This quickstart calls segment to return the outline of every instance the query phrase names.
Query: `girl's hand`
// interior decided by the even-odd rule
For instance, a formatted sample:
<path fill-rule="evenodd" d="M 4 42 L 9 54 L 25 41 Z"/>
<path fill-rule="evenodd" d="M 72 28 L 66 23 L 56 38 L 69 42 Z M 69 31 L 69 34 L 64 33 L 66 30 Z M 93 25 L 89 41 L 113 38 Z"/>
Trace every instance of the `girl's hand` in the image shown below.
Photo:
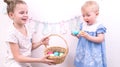
<path fill-rule="evenodd" d="M 49 55 L 45 55 L 42 59 L 41 57 L 41 62 L 49 65 L 55 65 L 53 60 L 51 60 L 47 59 Z"/>
<path fill-rule="evenodd" d="M 44 37 L 46 38 L 41 39 L 42 44 L 46 46 L 48 46 L 49 42 L 49 37 Z"/>

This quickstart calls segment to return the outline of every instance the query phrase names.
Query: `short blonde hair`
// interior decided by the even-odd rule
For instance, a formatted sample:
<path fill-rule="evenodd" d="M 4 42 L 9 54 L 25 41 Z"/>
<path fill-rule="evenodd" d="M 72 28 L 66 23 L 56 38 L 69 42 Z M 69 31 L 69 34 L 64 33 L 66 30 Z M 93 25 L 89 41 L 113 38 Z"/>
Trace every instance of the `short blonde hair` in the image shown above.
<path fill-rule="evenodd" d="M 86 8 L 90 8 L 92 11 L 99 12 L 99 6 L 97 2 L 95 1 L 86 1 L 81 8 L 82 11 L 83 9 L 83 12 Z"/>

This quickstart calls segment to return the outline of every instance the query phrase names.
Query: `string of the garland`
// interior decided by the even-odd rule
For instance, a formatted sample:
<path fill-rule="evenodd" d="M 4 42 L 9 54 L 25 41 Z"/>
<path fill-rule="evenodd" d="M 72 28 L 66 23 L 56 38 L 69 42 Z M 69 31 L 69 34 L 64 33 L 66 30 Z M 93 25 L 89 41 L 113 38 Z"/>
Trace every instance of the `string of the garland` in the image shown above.
<path fill-rule="evenodd" d="M 39 23 L 45 24 L 43 23 L 52 24 L 61 24 L 59 23 L 63 22 L 63 21 L 53 23 L 47 22 L 42 22 L 42 21 L 31 18 L 29 20 Z M 64 22 L 65 23 L 69 21 L 73 20 L 77 19 L 75 20 L 80 20 L 81 19 L 80 16 L 75 16 L 75 17 L 65 21 Z"/>
<path fill-rule="evenodd" d="M 32 19 L 33 18 L 29 19 L 34 22 L 35 22 L 35 30 L 37 31 L 39 24 L 43 24 L 42 34 L 44 35 L 53 33 L 56 34 L 54 33 L 64 34 L 68 33 L 68 28 L 69 26 L 69 30 L 77 29 L 79 25 L 79 23 L 81 20 L 80 16 L 75 16 L 75 17 L 65 21 L 62 21 L 54 23 L 46 22 L 42 22 L 38 20 Z"/>

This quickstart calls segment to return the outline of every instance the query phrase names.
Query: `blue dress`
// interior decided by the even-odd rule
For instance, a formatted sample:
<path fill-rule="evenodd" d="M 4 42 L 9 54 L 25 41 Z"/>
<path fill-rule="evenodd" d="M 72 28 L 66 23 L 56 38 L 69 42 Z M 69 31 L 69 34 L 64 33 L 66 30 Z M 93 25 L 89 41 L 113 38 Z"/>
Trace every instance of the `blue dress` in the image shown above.
<path fill-rule="evenodd" d="M 105 42 L 104 41 L 100 43 L 98 43 L 92 42 L 88 40 L 83 37 L 80 37 L 78 43 L 76 50 L 76 54 L 74 63 L 75 65 L 75 67 L 107 67 L 106 60 Z M 106 29 L 102 24 L 98 23 L 94 24 L 95 25 L 88 26 L 87 24 L 83 23 L 81 23 L 80 26 L 80 30 L 84 30 L 86 32 L 90 35 L 92 36 L 96 36 L 101 33 L 104 33 L 102 34 L 106 33 Z"/>

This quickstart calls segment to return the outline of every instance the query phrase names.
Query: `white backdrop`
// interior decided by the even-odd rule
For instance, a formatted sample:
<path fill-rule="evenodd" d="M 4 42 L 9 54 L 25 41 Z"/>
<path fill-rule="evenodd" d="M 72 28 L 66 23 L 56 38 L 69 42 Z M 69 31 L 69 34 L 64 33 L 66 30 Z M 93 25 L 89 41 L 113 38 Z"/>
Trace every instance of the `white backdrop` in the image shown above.
<path fill-rule="evenodd" d="M 28 4 L 30 11 L 30 16 L 34 19 L 51 23 L 59 22 L 65 20 L 67 20 L 75 16 L 81 15 L 80 14 L 80 7 L 83 3 L 83 2 L 87 0 L 30 0 L 25 0 Z M 119 22 L 120 11 L 119 7 L 120 5 L 118 1 L 116 0 L 97 0 L 100 5 L 100 16 L 101 20 L 107 28 L 106 39 L 106 45 L 107 61 L 108 67 L 120 67 L 119 63 L 120 61 L 120 40 L 119 42 L 120 34 L 119 36 L 120 32 L 118 29 L 120 29 Z M 4 41 L 6 32 L 6 28 L 9 26 L 11 21 L 10 21 L 8 17 L 4 14 L 2 13 L 5 13 L 5 9 L 6 5 L 0 0 L 0 34 L 0 67 L 4 67 L 3 64 L 5 52 L 5 46 Z M 75 52 L 76 45 L 77 43 L 77 39 L 73 37 L 68 34 L 63 34 L 64 37 L 68 43 L 69 47 L 69 53 L 67 57 L 64 62 L 64 63 L 57 65 L 53 66 L 49 66 L 44 64 L 39 63 L 35 63 L 34 62 L 33 67 L 67 67 L 74 67 L 73 63 Z M 33 51 L 33 57 L 41 57 L 43 54 L 44 47 L 41 46 L 41 47 Z M 40 31 L 37 36 L 37 37 L 39 36 L 40 38 L 36 39 L 38 40 L 41 38 L 42 35 L 40 29 L 41 31 L 41 26 L 39 26 L 39 31 Z"/>

